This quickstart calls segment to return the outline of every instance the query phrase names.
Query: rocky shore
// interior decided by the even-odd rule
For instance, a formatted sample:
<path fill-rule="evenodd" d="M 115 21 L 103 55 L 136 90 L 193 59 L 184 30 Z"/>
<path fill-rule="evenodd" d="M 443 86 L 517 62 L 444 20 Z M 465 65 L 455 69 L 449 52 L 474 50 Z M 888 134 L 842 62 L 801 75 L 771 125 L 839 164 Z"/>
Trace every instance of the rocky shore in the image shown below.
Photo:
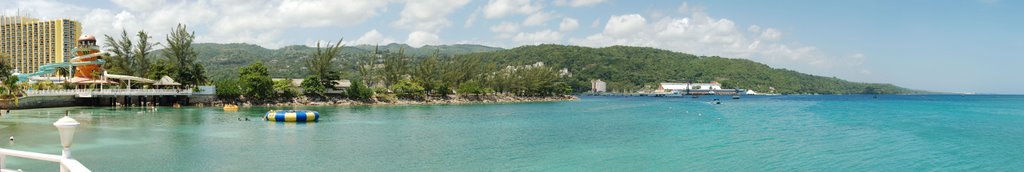
<path fill-rule="evenodd" d="M 243 107 L 262 106 L 341 106 L 364 105 L 443 105 L 466 104 L 514 103 L 568 101 L 577 100 L 578 97 L 569 95 L 563 96 L 552 96 L 540 97 L 518 96 L 492 95 L 472 95 L 468 96 L 453 96 L 445 98 L 438 98 L 434 97 L 417 100 L 407 99 L 372 99 L 364 101 L 358 101 L 342 98 L 317 98 L 301 97 L 258 102 L 248 101 L 218 100 L 208 104 L 195 104 L 198 106 L 212 105 L 213 106 L 222 106 L 226 104 L 235 104 Z"/>

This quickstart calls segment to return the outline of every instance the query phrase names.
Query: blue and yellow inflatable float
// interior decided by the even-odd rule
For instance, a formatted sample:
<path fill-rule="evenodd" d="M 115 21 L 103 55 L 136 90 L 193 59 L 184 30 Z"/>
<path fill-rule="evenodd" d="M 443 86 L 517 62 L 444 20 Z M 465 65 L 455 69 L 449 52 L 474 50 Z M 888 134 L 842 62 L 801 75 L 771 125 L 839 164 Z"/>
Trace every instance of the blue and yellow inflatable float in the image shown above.
<path fill-rule="evenodd" d="M 272 110 L 268 111 L 265 117 L 268 121 L 289 122 L 313 122 L 318 121 L 319 116 L 318 112 L 314 111 L 300 110 Z"/>

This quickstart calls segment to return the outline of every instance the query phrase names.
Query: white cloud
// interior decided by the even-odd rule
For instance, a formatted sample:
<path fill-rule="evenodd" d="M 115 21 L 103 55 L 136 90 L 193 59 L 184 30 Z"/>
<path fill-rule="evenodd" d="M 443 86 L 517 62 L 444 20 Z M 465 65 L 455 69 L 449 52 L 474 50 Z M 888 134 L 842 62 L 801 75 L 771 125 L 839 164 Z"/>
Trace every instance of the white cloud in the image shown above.
<path fill-rule="evenodd" d="M 487 5 L 484 6 L 484 14 L 485 18 L 491 19 L 504 17 L 513 14 L 530 14 L 538 11 L 542 8 L 540 5 L 534 4 L 529 0 L 490 0 Z"/>
<path fill-rule="evenodd" d="M 564 6 L 577 7 L 590 6 L 604 2 L 606 1 L 604 0 L 557 0 L 553 2 L 556 4 L 554 5 Z"/>
<path fill-rule="evenodd" d="M 768 28 L 762 33 L 761 34 L 761 39 L 768 40 L 777 40 L 781 37 L 782 33 L 779 31 L 773 28 Z"/>
<path fill-rule="evenodd" d="M 274 21 L 286 24 L 292 24 L 299 23 L 299 25 L 305 27 L 328 26 L 349 26 L 361 23 L 370 18 L 378 15 L 386 11 L 387 7 L 388 1 L 384 0 L 377 1 L 369 0 L 285 0 L 275 4 L 276 0 L 266 4 L 277 6 L 276 8 L 262 9 L 268 11 L 258 12 L 253 15 L 248 15 L 248 17 L 259 17 L 270 20 L 279 19 L 279 21 Z M 217 5 L 223 6 L 227 6 L 254 2 L 246 1 L 242 3 L 223 2 Z"/>
<path fill-rule="evenodd" d="M 627 15 L 617 16 L 612 16 L 608 21 L 605 27 L 604 33 L 615 36 L 624 36 L 632 34 L 638 32 L 645 27 L 646 23 L 646 19 L 638 14 L 631 14 Z"/>
<path fill-rule="evenodd" d="M 135 30 L 139 29 L 140 25 L 136 22 L 137 20 L 135 16 L 131 13 L 126 11 L 122 11 L 116 15 L 112 17 L 116 20 L 112 23 L 115 28 L 122 28 L 126 30 L 131 27 L 134 31 Z"/>
<path fill-rule="evenodd" d="M 760 33 L 762 28 L 760 26 L 756 25 L 752 25 L 750 26 L 749 26 L 747 30 L 750 32 L 756 33 Z"/>
<path fill-rule="evenodd" d="M 563 32 L 575 30 L 577 27 L 578 29 L 579 24 L 578 20 L 577 20 L 573 18 L 565 17 L 561 22 L 559 26 L 559 30 Z"/>
<path fill-rule="evenodd" d="M 528 16 L 523 22 L 523 26 L 534 26 L 541 25 L 550 20 L 556 17 L 554 13 L 544 12 L 537 12 Z"/>
<path fill-rule="evenodd" d="M 518 24 L 509 22 L 503 22 L 499 24 L 491 27 L 490 28 L 491 32 L 502 33 L 511 33 L 518 32 L 519 28 Z"/>
<path fill-rule="evenodd" d="M 114 3 L 123 8 L 123 11 L 116 12 L 106 9 L 87 9 L 70 4 L 53 1 L 17 1 L 19 5 L 25 4 L 27 9 L 47 9 L 47 16 L 86 16 L 80 19 L 87 34 L 102 35 L 116 35 L 123 28 L 131 32 L 145 30 L 153 35 L 155 40 L 163 40 L 163 36 L 179 23 L 187 24 L 192 28 L 201 28 L 208 31 L 197 35 L 197 42 L 218 42 L 222 43 L 239 42 L 253 43 L 272 48 L 287 45 L 281 35 L 285 30 L 299 28 L 344 27 L 360 24 L 372 17 L 379 15 L 387 11 L 388 0 L 312 0 L 308 1 L 298 0 L 232 0 L 210 1 L 199 0 L 177 1 L 142 1 L 114 0 Z M 426 24 L 421 24 L 433 27 L 448 26 L 437 20 L 424 20 Z M 38 4 L 47 4 L 50 6 L 42 6 Z"/>
<path fill-rule="evenodd" d="M 433 32 L 439 32 L 442 28 L 450 26 L 451 22 L 446 17 L 452 12 L 467 4 L 470 0 L 451 0 L 429 1 L 410 0 L 406 2 L 405 6 L 400 15 L 402 17 L 393 23 L 395 25 L 401 28 L 404 28 L 418 30 L 425 30 Z"/>
<path fill-rule="evenodd" d="M 393 43 L 396 41 L 390 38 L 387 38 L 375 29 L 374 29 L 370 31 L 369 31 L 361 36 L 361 37 L 352 42 L 355 45 L 384 45 L 388 44 Z"/>
<path fill-rule="evenodd" d="M 406 42 L 408 44 L 413 47 L 421 47 L 425 45 L 436 45 L 441 43 L 441 41 L 438 35 L 432 33 L 421 31 L 415 31 L 411 33 L 410 33 Z"/>
<path fill-rule="evenodd" d="M 514 41 L 521 44 L 531 44 L 554 43 L 560 43 L 562 39 L 561 33 L 549 30 L 540 31 L 531 33 L 525 33 L 519 32 L 513 39 Z"/>
<path fill-rule="evenodd" d="M 668 16 L 651 21 L 638 14 L 632 14 L 613 16 L 608 19 L 603 32 L 580 38 L 569 38 L 568 42 L 572 44 L 596 47 L 616 45 L 647 46 L 701 55 L 714 55 L 726 57 L 754 59 L 775 66 L 817 71 L 821 73 L 836 73 L 827 71 L 831 67 L 847 67 L 853 73 L 858 73 L 855 67 L 863 63 L 866 59 L 863 54 L 857 54 L 846 57 L 829 56 L 814 46 L 780 42 L 784 36 L 780 30 L 754 25 L 740 30 L 732 20 L 713 18 L 702 12 L 692 12 L 689 16 L 679 17 Z M 852 61 L 849 66 L 839 65 L 841 61 Z"/>
<path fill-rule="evenodd" d="M 163 0 L 150 0 L 146 1 L 132 0 L 112 0 L 110 1 L 119 6 L 129 9 L 144 11 L 153 10 L 164 5 L 167 2 Z"/>

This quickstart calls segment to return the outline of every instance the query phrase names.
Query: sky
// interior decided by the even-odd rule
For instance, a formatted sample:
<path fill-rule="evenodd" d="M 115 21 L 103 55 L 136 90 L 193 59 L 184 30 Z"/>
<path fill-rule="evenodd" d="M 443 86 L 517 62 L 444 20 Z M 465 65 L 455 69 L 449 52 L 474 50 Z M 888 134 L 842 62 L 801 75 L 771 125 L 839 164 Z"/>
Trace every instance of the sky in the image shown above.
<path fill-rule="evenodd" d="M 447 44 L 477 44 L 507 48 L 524 45 L 555 44 L 601 47 L 620 45 L 652 47 L 699 55 L 749 59 L 779 68 L 859 82 L 890 83 L 908 88 L 931 91 L 1013 94 L 1024 94 L 1024 58 L 1018 52 L 1024 48 L 1024 2 L 1000 0 L 912 0 L 900 1 L 878 0 L 846 1 L 782 0 L 778 1 L 698 0 L 683 1 L 589 0 L 192 0 L 179 1 L 163 0 L 58 1 L 36 0 L 0 0 L 4 15 L 26 15 L 43 19 L 71 18 L 82 22 L 85 34 L 116 35 L 123 29 L 131 33 L 144 29 L 160 41 L 180 22 L 196 32 L 198 42 L 257 44 L 271 49 L 291 45 L 313 45 L 318 42 L 344 40 L 345 45 L 403 43 L 415 46 Z"/>

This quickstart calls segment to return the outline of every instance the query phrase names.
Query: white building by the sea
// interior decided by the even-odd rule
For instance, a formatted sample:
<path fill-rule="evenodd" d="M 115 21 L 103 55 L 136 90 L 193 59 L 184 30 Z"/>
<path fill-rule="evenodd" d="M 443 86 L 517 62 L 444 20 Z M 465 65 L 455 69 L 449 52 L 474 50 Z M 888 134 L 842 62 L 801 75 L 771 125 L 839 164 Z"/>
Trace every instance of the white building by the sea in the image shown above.
<path fill-rule="evenodd" d="M 657 91 L 658 92 L 675 92 L 687 90 L 722 90 L 721 85 L 717 82 L 713 81 L 709 83 L 661 83 Z"/>
<path fill-rule="evenodd" d="M 592 88 L 591 92 L 599 93 L 602 92 L 607 92 L 607 87 L 606 83 L 600 80 L 601 79 L 591 80 L 592 84 Z"/>
<path fill-rule="evenodd" d="M 731 95 L 736 94 L 742 95 L 743 94 L 749 95 L 758 94 L 752 90 L 736 88 L 722 88 L 721 84 L 717 82 L 713 81 L 709 83 L 661 83 L 657 90 L 655 90 L 655 93 L 668 94 L 721 94 Z"/>

